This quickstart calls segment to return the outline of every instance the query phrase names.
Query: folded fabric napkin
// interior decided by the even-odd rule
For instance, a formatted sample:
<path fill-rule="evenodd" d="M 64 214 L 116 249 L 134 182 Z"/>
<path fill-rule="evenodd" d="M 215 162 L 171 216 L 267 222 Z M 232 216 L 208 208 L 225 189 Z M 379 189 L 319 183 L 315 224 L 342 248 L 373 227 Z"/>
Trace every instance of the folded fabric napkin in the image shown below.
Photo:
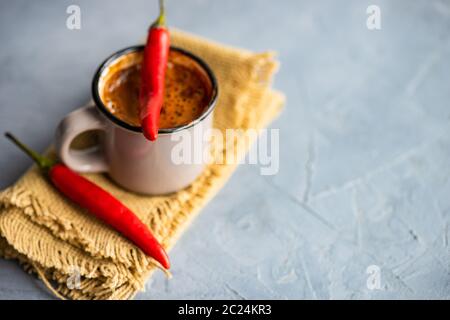
<path fill-rule="evenodd" d="M 128 299 L 144 288 L 145 282 L 157 265 L 139 249 L 119 234 L 59 194 L 34 165 L 13 185 L 0 193 L 0 256 L 19 260 L 26 270 L 37 274 L 55 295 L 72 299 Z M 278 66 L 271 53 L 257 54 L 229 47 L 172 29 L 171 34 L 172 44 L 190 50 L 205 60 L 216 74 L 219 85 L 219 99 L 214 115 L 214 126 L 222 131 L 228 128 L 245 129 L 251 128 L 262 129 L 281 111 L 284 100 L 283 95 L 270 89 L 270 79 Z M 188 188 L 167 196 L 143 196 L 123 190 L 102 174 L 89 174 L 85 176 L 109 191 L 137 214 L 144 223 L 148 225 L 165 248 L 169 250 L 199 211 L 216 193 L 228 179 L 236 167 L 236 163 L 210 164 L 198 179 Z M 234 146 L 213 143 L 213 154 L 235 152 L 238 158 L 244 157 L 249 145 L 239 140 L 246 139 L 245 135 L 235 137 Z M 79 282 L 70 281 L 75 269 L 79 274 Z"/>

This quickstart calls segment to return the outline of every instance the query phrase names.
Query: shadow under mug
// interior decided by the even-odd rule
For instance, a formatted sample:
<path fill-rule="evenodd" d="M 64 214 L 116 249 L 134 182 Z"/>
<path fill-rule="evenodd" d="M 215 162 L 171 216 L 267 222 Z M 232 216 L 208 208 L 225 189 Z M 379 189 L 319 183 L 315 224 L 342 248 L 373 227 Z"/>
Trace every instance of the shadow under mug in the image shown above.
<path fill-rule="evenodd" d="M 204 132 L 212 127 L 213 112 L 217 99 L 218 87 L 216 79 L 212 71 L 205 62 L 193 54 L 180 48 L 171 47 L 171 50 L 176 50 L 187 56 L 197 63 L 208 77 L 212 88 L 210 101 L 202 114 L 191 123 L 178 127 L 159 130 L 158 139 L 152 143 L 143 136 L 141 127 L 135 127 L 121 120 L 110 113 L 103 103 L 100 97 L 99 83 L 102 76 L 110 65 L 119 58 L 127 54 L 143 50 L 144 46 L 133 46 L 121 50 L 112 55 L 101 64 L 94 77 L 92 84 L 92 93 L 95 104 L 89 105 L 69 113 L 60 123 L 56 131 L 56 150 L 59 157 L 68 167 L 79 172 L 106 172 L 116 183 L 131 191 L 151 195 L 165 194 L 177 191 L 191 184 L 203 171 L 205 164 L 197 162 L 179 163 L 173 160 L 172 150 L 186 134 L 193 136 L 195 132 Z M 78 151 L 70 146 L 76 137 L 85 132 L 93 130 L 102 130 L 101 141 L 96 147 Z M 208 152 L 210 144 L 206 138 L 196 152 Z"/>

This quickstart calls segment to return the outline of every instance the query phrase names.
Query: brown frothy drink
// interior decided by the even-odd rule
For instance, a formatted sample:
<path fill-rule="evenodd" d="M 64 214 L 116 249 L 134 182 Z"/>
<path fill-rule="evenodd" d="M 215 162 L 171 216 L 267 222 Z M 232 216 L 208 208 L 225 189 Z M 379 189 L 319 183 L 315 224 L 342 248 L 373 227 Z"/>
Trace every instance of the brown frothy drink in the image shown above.
<path fill-rule="evenodd" d="M 173 128 L 185 125 L 199 118 L 209 103 L 212 95 L 212 85 L 206 72 L 196 61 L 179 51 L 172 49 L 169 54 L 169 60 L 166 72 L 164 102 L 161 110 L 159 127 L 164 129 Z M 140 126 L 139 109 L 139 95 L 141 79 L 141 66 L 143 55 L 143 51 L 136 51 L 125 55 L 117 59 L 103 74 L 99 83 L 99 90 L 102 102 L 111 114 L 123 121 L 133 126 Z"/>

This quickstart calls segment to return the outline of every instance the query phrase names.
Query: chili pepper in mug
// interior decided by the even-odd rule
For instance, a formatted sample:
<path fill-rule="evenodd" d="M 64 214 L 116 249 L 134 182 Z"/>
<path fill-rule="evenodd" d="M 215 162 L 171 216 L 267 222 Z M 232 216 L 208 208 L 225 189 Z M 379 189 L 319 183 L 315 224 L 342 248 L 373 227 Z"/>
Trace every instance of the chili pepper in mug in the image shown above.
<path fill-rule="evenodd" d="M 36 162 L 39 168 L 47 174 L 51 182 L 61 193 L 81 207 L 86 209 L 96 217 L 112 227 L 135 244 L 146 254 L 150 256 L 160 263 L 165 269 L 169 269 L 170 265 L 168 257 L 165 251 L 144 223 L 129 209 L 117 199 L 109 193 L 80 175 L 76 173 L 63 164 L 52 160 L 37 153 L 29 148 L 9 133 L 5 133 L 5 136 L 13 142 Z"/>
<path fill-rule="evenodd" d="M 170 44 L 170 35 L 165 23 L 165 17 L 164 0 L 160 0 L 160 14 L 157 20 L 151 26 L 148 32 L 146 45 L 144 49 L 141 73 L 141 85 L 139 98 L 140 102 L 140 119 L 143 132 L 146 138 L 152 141 L 156 140 L 158 133 L 160 112 L 163 104 L 165 80 Z"/>

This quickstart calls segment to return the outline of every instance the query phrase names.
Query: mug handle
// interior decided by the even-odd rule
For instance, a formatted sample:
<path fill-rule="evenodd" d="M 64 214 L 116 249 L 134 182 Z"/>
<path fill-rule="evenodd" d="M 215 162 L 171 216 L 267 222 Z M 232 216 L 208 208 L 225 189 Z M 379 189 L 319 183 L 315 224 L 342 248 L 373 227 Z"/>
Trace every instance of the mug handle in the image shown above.
<path fill-rule="evenodd" d="M 82 172 L 104 172 L 108 170 L 108 166 L 102 146 L 100 145 L 84 150 L 79 150 L 71 149 L 71 144 L 76 137 L 84 132 L 92 130 L 99 130 L 106 131 L 106 124 L 105 120 L 100 114 L 94 105 L 88 105 L 70 113 L 60 122 L 57 128 L 55 136 L 55 141 L 56 151 L 60 159 L 70 168 L 75 171 Z"/>

